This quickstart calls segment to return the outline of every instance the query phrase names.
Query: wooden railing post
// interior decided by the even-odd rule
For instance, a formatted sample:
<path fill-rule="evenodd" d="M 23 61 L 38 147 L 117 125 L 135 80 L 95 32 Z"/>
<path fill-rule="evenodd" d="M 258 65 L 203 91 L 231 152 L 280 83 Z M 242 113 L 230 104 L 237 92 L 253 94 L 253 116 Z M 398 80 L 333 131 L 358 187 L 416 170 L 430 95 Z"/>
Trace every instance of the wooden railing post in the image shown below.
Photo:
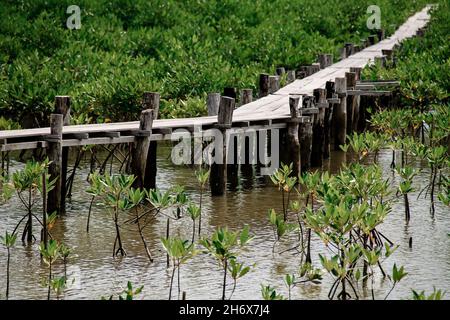
<path fill-rule="evenodd" d="M 269 76 L 269 93 L 272 94 L 279 90 L 280 88 L 280 77 L 278 76 Z"/>
<path fill-rule="evenodd" d="M 218 117 L 218 122 L 217 127 L 221 132 L 222 146 L 223 144 L 221 163 L 214 162 L 211 164 L 210 179 L 211 195 L 224 195 L 226 186 L 227 152 L 227 143 L 226 130 L 232 126 L 232 118 L 233 112 L 235 105 L 235 99 L 230 97 L 221 97 L 219 108 Z M 214 152 L 217 152 L 217 143 L 215 149 L 214 147 Z"/>
<path fill-rule="evenodd" d="M 62 194 L 61 199 L 61 203 L 60 207 L 61 209 L 61 213 L 65 213 L 65 206 L 67 194 L 67 177 L 68 165 L 69 147 L 63 147 L 62 150 L 61 176 L 61 192 Z M 55 114 L 59 114 L 63 115 L 63 126 L 67 126 L 70 125 L 70 96 L 55 96 Z"/>
<path fill-rule="evenodd" d="M 333 55 L 331 54 L 319 54 L 318 57 L 318 62 L 320 66 L 320 69 L 324 69 L 328 67 L 333 64 Z"/>
<path fill-rule="evenodd" d="M 300 96 L 289 96 L 289 103 L 291 119 L 289 121 L 287 125 L 287 131 L 288 145 L 287 143 L 288 151 L 288 156 L 289 162 L 293 163 L 293 170 L 292 175 L 296 177 L 300 174 L 301 170 L 301 156 L 300 152 L 299 129 L 299 122 L 301 118 L 301 113 L 299 109 Z M 282 152 L 282 150 L 279 151 Z"/>
<path fill-rule="evenodd" d="M 340 150 L 339 146 L 345 144 L 346 140 L 347 124 L 347 107 L 346 98 L 347 94 L 346 93 L 347 89 L 346 84 L 346 77 L 340 78 L 335 78 L 335 90 L 337 94 L 340 99 L 340 103 L 336 107 L 336 112 L 334 113 L 335 119 L 335 137 L 334 146 L 335 150 Z"/>
<path fill-rule="evenodd" d="M 151 189 L 156 187 L 157 165 L 157 141 L 150 141 L 149 147 L 147 155 L 146 165 L 144 178 L 143 185 L 145 189 Z M 160 98 L 160 94 L 155 92 L 144 92 L 143 97 L 143 110 L 153 110 L 152 121 L 157 119 L 159 115 Z"/>
<path fill-rule="evenodd" d="M 261 73 L 259 77 L 259 98 L 261 98 L 267 96 L 269 93 L 269 75 L 265 73 Z"/>
<path fill-rule="evenodd" d="M 283 67 L 279 67 L 277 68 L 276 69 L 276 74 L 279 76 L 281 76 L 285 74 L 286 72 L 285 68 Z"/>
<path fill-rule="evenodd" d="M 131 169 L 136 178 L 133 187 L 142 189 L 144 186 L 144 182 L 146 170 L 148 153 L 149 151 L 151 131 L 152 127 L 153 119 L 153 109 L 144 109 L 141 113 L 139 128 L 139 130 L 136 134 L 135 141 L 132 148 L 132 152 Z"/>
<path fill-rule="evenodd" d="M 220 93 L 208 93 L 207 100 L 208 117 L 209 116 L 217 116 L 219 108 L 220 98 Z"/>
<path fill-rule="evenodd" d="M 253 90 L 251 89 L 242 89 L 241 92 L 240 104 L 241 106 L 252 102 L 253 100 Z"/>
<path fill-rule="evenodd" d="M 296 79 L 296 71 L 294 70 L 291 70 L 287 71 L 287 83 L 291 83 L 295 81 Z"/>
<path fill-rule="evenodd" d="M 54 212 L 58 214 L 62 214 L 61 201 L 63 196 L 62 191 L 62 183 L 61 179 L 62 175 L 62 146 L 63 116 L 62 114 L 51 114 L 50 119 L 50 136 L 46 139 L 48 143 L 47 155 L 50 162 L 48 170 L 50 176 L 50 180 L 56 180 L 53 189 L 49 192 L 47 200 L 47 212 L 50 214 Z"/>

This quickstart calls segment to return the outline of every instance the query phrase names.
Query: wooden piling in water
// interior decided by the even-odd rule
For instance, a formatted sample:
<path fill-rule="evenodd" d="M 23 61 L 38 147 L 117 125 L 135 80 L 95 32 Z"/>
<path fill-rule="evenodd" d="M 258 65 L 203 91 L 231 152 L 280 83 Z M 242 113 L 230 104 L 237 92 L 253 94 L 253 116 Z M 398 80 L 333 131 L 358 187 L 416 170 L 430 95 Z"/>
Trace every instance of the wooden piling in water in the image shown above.
<path fill-rule="evenodd" d="M 261 73 L 259 77 L 259 98 L 265 97 L 266 96 L 269 94 L 269 75 L 265 73 Z"/>
<path fill-rule="evenodd" d="M 301 172 L 304 172 L 310 169 L 311 165 L 312 138 L 312 128 L 311 117 L 304 117 L 304 121 L 299 124 L 299 137 L 300 147 L 301 161 L 300 159 L 301 165 Z"/>
<path fill-rule="evenodd" d="M 150 141 L 149 148 L 147 154 L 145 173 L 143 183 L 144 189 L 149 189 L 156 188 L 157 164 L 157 141 Z M 160 98 L 160 94 L 156 92 L 144 92 L 143 97 L 143 110 L 153 110 L 152 121 L 157 119 L 159 115 Z"/>
<path fill-rule="evenodd" d="M 336 150 L 340 150 L 339 146 L 345 144 L 346 140 L 347 124 L 347 110 L 346 95 L 347 97 L 346 90 L 347 92 L 346 83 L 346 77 L 340 78 L 335 78 L 335 90 L 337 94 L 340 99 L 340 103 L 336 105 L 335 111 L 333 116 L 334 120 L 335 135 L 334 148 Z"/>
<path fill-rule="evenodd" d="M 291 117 L 287 124 L 287 136 L 288 144 L 287 142 L 288 151 L 288 155 L 289 163 L 293 163 L 293 170 L 292 175 L 296 177 L 300 174 L 301 170 L 301 156 L 300 151 L 299 128 L 299 122 L 301 118 L 301 111 L 299 110 L 299 106 L 300 96 L 289 96 L 290 115 Z"/>
<path fill-rule="evenodd" d="M 330 156 L 330 146 L 332 130 L 333 116 L 333 112 L 335 104 L 333 103 L 329 103 L 325 111 L 324 128 L 324 136 L 323 155 L 323 159 L 328 159 Z M 328 99 L 332 99 L 335 92 L 334 82 L 330 81 L 327 81 L 325 86 L 327 103 Z"/>
<path fill-rule="evenodd" d="M 217 150 L 218 145 L 214 148 L 214 152 L 216 155 L 218 151 L 221 151 L 221 161 L 219 160 L 220 163 L 215 162 L 215 161 L 211 164 L 210 179 L 211 194 L 215 196 L 218 195 L 222 195 L 225 193 L 226 183 L 226 172 L 227 168 L 226 164 L 227 148 L 227 144 L 226 129 L 231 128 L 232 122 L 232 117 L 235 104 L 235 99 L 228 97 L 221 97 L 218 114 L 218 119 L 217 128 L 221 131 L 222 135 L 222 150 Z"/>
<path fill-rule="evenodd" d="M 229 146 L 227 149 L 228 154 L 227 155 L 227 159 L 234 159 L 233 163 L 227 163 L 227 179 L 230 191 L 235 191 L 238 185 L 238 174 L 239 166 L 237 161 L 238 157 L 238 137 L 235 135 L 231 135 L 229 138 Z M 237 100 L 237 92 L 236 88 L 232 87 L 225 87 L 223 96 L 232 98 Z"/>
<path fill-rule="evenodd" d="M 251 162 L 252 156 L 255 149 L 255 144 L 257 141 L 250 142 L 251 137 L 245 137 L 244 144 L 243 153 L 242 157 L 243 163 L 240 164 L 241 173 L 245 180 L 246 187 L 251 187 L 252 183 L 253 175 L 253 165 Z M 241 106 L 253 102 L 253 89 L 243 89 L 241 92 Z M 249 149 L 252 145 L 252 150 Z"/>
<path fill-rule="evenodd" d="M 55 183 L 53 189 L 49 191 L 47 201 L 47 209 L 50 214 L 54 212 L 58 214 L 62 214 L 61 200 L 63 196 L 62 191 L 62 183 L 61 179 L 62 175 L 62 134 L 64 119 L 63 114 L 51 114 L 50 119 L 50 136 L 46 137 L 46 141 L 48 142 L 47 157 L 51 162 L 49 165 L 48 172 L 50 176 L 50 181 L 55 180 Z"/>
<path fill-rule="evenodd" d="M 65 206 L 67 194 L 67 175 L 68 167 L 69 147 L 63 147 L 62 150 L 61 176 L 61 202 L 60 206 L 61 210 L 61 214 L 65 212 Z M 63 126 L 68 126 L 70 123 L 70 96 L 55 96 L 55 114 L 59 114 L 63 115 Z"/>
<path fill-rule="evenodd" d="M 146 109 L 141 112 L 139 130 L 135 134 L 135 141 L 132 148 L 131 161 L 131 168 L 132 174 L 134 174 L 136 178 L 134 182 L 133 187 L 138 188 L 143 188 L 146 170 L 147 162 L 147 158 L 149 150 L 150 142 L 151 131 L 153 122 L 153 109 Z"/>
<path fill-rule="evenodd" d="M 358 125 L 360 114 L 360 110 L 361 96 L 357 95 L 358 96 L 353 96 L 353 119 L 351 125 L 352 131 L 355 132 L 358 130 Z M 362 68 L 358 67 L 351 67 L 349 72 L 354 72 L 356 76 L 356 81 L 360 81 L 361 80 L 361 76 Z M 350 126 L 350 124 L 347 125 Z"/>
<path fill-rule="evenodd" d="M 357 97 L 359 97 L 354 95 L 352 96 L 347 96 L 346 106 L 347 110 L 347 119 L 346 134 L 349 135 L 352 133 L 352 125 L 355 111 L 354 110 L 356 103 Z M 356 86 L 356 73 L 352 72 L 346 72 L 345 74 L 347 90 L 355 90 Z"/>
<path fill-rule="evenodd" d="M 313 89 L 313 93 L 316 106 L 319 110 L 319 113 L 317 115 L 317 120 L 313 126 L 313 137 L 311 159 L 311 167 L 318 167 L 322 166 L 324 150 L 325 148 L 325 117 L 326 109 L 328 109 L 328 104 L 326 98 L 326 89 L 317 88 L 319 89 Z"/>

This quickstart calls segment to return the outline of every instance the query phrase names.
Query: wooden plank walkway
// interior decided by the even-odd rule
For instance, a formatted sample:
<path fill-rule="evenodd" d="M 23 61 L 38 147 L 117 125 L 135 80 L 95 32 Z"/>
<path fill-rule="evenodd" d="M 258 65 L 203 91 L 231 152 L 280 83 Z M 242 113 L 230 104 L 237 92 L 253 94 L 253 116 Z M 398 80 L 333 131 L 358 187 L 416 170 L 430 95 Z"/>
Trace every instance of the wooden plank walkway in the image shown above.
<path fill-rule="evenodd" d="M 349 72 L 351 67 L 362 67 L 374 63 L 376 57 L 382 57 L 382 50 L 392 50 L 394 46 L 407 38 L 414 36 L 419 29 L 425 26 L 430 18 L 429 13 L 431 6 L 427 6 L 421 11 L 412 16 L 390 37 L 357 53 L 303 79 L 292 82 L 274 93 L 242 106 L 234 110 L 232 123 L 244 123 L 262 125 L 258 122 L 267 121 L 266 126 L 272 125 L 273 120 L 284 120 L 290 118 L 289 95 L 312 95 L 315 88 L 325 88 L 326 81 L 333 81 L 338 77 L 344 77 L 346 72 Z M 44 128 L 0 131 L 0 150 L 5 151 L 45 147 L 45 141 L 38 141 L 40 137 L 50 136 L 50 127 Z M 207 117 L 154 120 L 152 140 L 171 139 L 170 130 L 181 128 L 191 128 L 195 126 L 208 127 L 217 123 L 217 116 L 205 116 Z M 139 129 L 139 120 L 129 122 L 123 122 L 100 124 L 72 125 L 63 127 L 63 136 L 82 134 L 92 135 L 110 132 L 132 132 Z M 115 143 L 130 142 L 135 138 L 132 134 L 116 137 L 91 138 L 84 143 L 73 139 L 64 142 L 64 146 L 100 143 L 111 143 L 115 138 Z M 20 140 L 16 146 L 8 146 L 8 140 Z M 164 131 L 170 132 L 164 135 Z"/>

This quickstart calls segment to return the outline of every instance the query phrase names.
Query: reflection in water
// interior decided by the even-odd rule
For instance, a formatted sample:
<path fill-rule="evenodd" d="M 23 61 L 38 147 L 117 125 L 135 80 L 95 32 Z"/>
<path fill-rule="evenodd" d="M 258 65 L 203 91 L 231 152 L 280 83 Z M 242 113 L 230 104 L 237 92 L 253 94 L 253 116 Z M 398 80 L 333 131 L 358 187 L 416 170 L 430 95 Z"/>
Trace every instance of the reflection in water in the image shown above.
<path fill-rule="evenodd" d="M 59 219 L 52 232 L 55 237 L 73 248 L 73 255 L 69 260 L 68 275 L 76 280 L 65 293 L 64 299 L 97 299 L 121 291 L 129 280 L 136 285 L 144 285 L 143 297 L 147 299 L 167 299 L 171 271 L 166 268 L 166 260 L 159 238 L 164 236 L 166 220 L 162 217 L 144 231 L 155 259 L 155 263 L 149 263 L 137 232 L 134 226 L 123 226 L 124 245 L 128 255 L 122 259 L 112 259 L 112 249 L 115 233 L 108 212 L 99 206 L 94 206 L 89 234 L 85 232 L 89 198 L 85 191 L 87 187 L 86 177 L 90 164 L 84 163 L 76 178 L 72 200 L 67 203 L 67 213 Z M 205 196 L 202 223 L 202 234 L 209 234 L 218 226 L 227 226 L 232 229 L 242 228 L 246 223 L 255 237 L 247 251 L 243 253 L 243 261 L 256 264 L 255 270 L 240 280 L 233 299 L 260 299 L 260 284 L 272 284 L 283 294 L 288 294 L 282 279 L 286 273 L 298 272 L 299 257 L 288 251 L 280 255 L 272 254 L 273 232 L 267 221 L 267 210 L 280 207 L 280 195 L 266 177 L 248 178 L 248 171 L 256 168 L 245 168 L 239 177 L 238 192 L 230 192 L 222 197 Z M 390 270 L 394 262 L 398 265 L 404 265 L 408 275 L 389 296 L 397 299 L 411 297 L 411 288 L 430 291 L 434 286 L 450 292 L 450 237 L 446 236 L 450 229 L 449 209 L 437 203 L 434 219 L 429 212 L 429 200 L 416 200 L 418 193 L 411 194 L 411 222 L 405 226 L 402 200 L 396 203 L 392 212 L 381 227 L 381 231 L 401 247 L 385 262 L 385 269 Z M 47 270 L 40 260 L 37 243 L 29 247 L 23 245 L 19 242 L 12 251 L 11 280 L 11 298 L 46 299 L 46 289 L 40 286 Z M 221 295 L 221 270 L 212 258 L 199 254 L 181 268 L 181 291 L 187 291 L 187 299 L 219 299 Z M 173 167 L 167 159 L 169 147 L 159 147 L 157 184 L 162 190 L 177 184 L 184 185 L 193 200 L 198 201 L 199 192 L 192 167 Z M 322 285 L 305 285 L 294 288 L 291 296 L 295 299 L 326 299 L 331 282 L 326 275 Z M 13 228 L 22 212 L 16 198 L 0 207 L 0 234 Z M 188 217 L 171 223 L 171 234 L 190 239 L 192 223 Z M 324 162 L 323 169 L 336 172 L 343 161 L 352 161 L 351 156 L 340 152 L 334 152 L 331 160 Z M 380 153 L 379 160 L 386 176 L 398 182 L 389 169 L 391 153 L 387 150 Z M 313 237 L 312 247 L 313 263 L 319 268 L 318 253 L 327 253 L 320 239 Z M 389 281 L 377 277 L 375 294 L 382 298 L 390 286 Z M 424 187 L 430 172 L 425 169 L 415 180 L 417 188 Z M 6 249 L 0 247 L 0 274 L 4 275 L 6 271 Z M 0 282 L 0 291 L 3 296 L 6 283 L 2 275 Z M 12 162 L 12 171 L 22 167 L 20 163 Z M 61 274 L 63 267 L 59 264 L 54 271 Z M 412 249 L 408 246 L 412 237 Z M 415 165 L 421 167 L 421 162 Z"/>

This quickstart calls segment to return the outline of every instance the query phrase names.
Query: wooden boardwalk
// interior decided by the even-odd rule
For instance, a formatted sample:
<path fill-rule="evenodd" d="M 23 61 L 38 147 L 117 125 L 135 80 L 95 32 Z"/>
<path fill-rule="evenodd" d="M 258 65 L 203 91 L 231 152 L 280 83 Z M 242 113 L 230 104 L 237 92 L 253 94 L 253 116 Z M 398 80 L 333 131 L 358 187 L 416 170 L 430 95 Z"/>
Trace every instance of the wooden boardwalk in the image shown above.
<path fill-rule="evenodd" d="M 274 120 L 290 119 L 289 100 L 289 95 L 312 95 L 314 89 L 325 88 L 326 81 L 332 81 L 336 78 L 342 77 L 353 68 L 362 68 L 374 62 L 376 58 L 383 56 L 383 50 L 391 50 L 404 39 L 414 36 L 418 30 L 426 25 L 430 17 L 428 13 L 431 6 L 427 6 L 421 11 L 410 17 L 393 35 L 342 60 L 303 79 L 296 80 L 275 92 L 238 108 L 234 111 L 232 122 L 241 125 L 246 122 L 250 125 L 264 121 L 269 124 Z M 139 129 L 139 121 L 113 123 L 63 126 L 64 141 L 64 146 L 71 146 L 102 143 L 120 143 L 133 142 L 134 136 L 125 134 Z M 0 131 L 0 141 L 1 151 L 38 148 L 45 147 L 45 141 L 37 141 L 42 137 L 50 135 L 50 127 L 44 128 Z M 209 127 L 217 123 L 217 116 L 205 116 L 207 117 L 154 120 L 152 140 L 158 140 L 171 139 L 170 131 L 179 128 L 186 128 L 191 129 L 195 126 Z M 92 135 L 98 135 L 106 132 L 117 132 L 121 134 L 114 137 L 101 137 L 88 139 Z M 70 139 L 70 137 L 79 137 L 84 134 L 85 139 Z"/>
<path fill-rule="evenodd" d="M 395 59 L 395 49 L 404 39 L 417 35 L 422 35 L 429 18 L 430 6 L 410 17 L 391 37 L 384 39 L 384 32 L 379 32 L 378 37 L 380 41 L 376 43 L 376 36 L 371 36 L 361 44 L 346 44 L 342 51 L 341 60 L 333 64 L 331 54 L 318 55 L 318 62 L 295 71 L 278 68 L 276 77 L 261 73 L 259 81 L 259 99 L 254 102 L 251 89 L 242 89 L 240 106 L 235 109 L 236 88 L 225 88 L 223 96 L 217 93 L 209 93 L 207 103 L 209 116 L 193 118 L 157 120 L 160 97 L 158 93 L 145 92 L 143 96 L 143 110 L 139 121 L 78 125 L 68 125 L 70 117 L 70 97 L 58 95 L 55 99 L 55 113 L 50 116 L 50 127 L 30 129 L 0 131 L 1 170 L 3 175 L 5 155 L 9 157 L 9 152 L 16 150 L 43 149 L 50 161 L 49 174 L 56 181 L 54 189 L 49 193 L 48 208 L 60 212 L 64 211 L 67 190 L 68 152 L 70 146 L 128 144 L 127 154 L 122 164 L 128 159 L 127 171 L 136 176 L 136 187 L 154 188 L 156 179 L 156 159 L 157 141 L 175 139 L 195 132 L 195 137 L 211 136 L 207 129 L 215 129 L 222 132 L 223 158 L 221 163 L 211 162 L 210 186 L 212 195 L 223 195 L 228 175 L 231 181 L 237 181 L 238 166 L 243 162 L 229 164 L 228 160 L 237 158 L 238 148 L 234 142 L 236 135 L 245 136 L 247 130 L 260 133 L 256 151 L 244 137 L 244 159 L 256 154 L 266 160 L 274 154 L 266 134 L 280 131 L 279 156 L 281 161 L 293 164 L 293 174 L 297 175 L 313 166 L 322 166 L 322 160 L 329 157 L 331 144 L 336 149 L 346 142 L 346 135 L 364 128 L 366 121 L 365 109 L 374 96 L 391 95 L 391 87 L 399 84 L 395 81 L 360 81 L 361 69 L 376 62 L 382 66 Z M 288 84 L 280 88 L 280 75 L 285 75 Z M 244 170 L 251 175 L 254 169 L 248 170 L 248 163 Z M 115 152 L 113 147 L 109 156 Z"/>

